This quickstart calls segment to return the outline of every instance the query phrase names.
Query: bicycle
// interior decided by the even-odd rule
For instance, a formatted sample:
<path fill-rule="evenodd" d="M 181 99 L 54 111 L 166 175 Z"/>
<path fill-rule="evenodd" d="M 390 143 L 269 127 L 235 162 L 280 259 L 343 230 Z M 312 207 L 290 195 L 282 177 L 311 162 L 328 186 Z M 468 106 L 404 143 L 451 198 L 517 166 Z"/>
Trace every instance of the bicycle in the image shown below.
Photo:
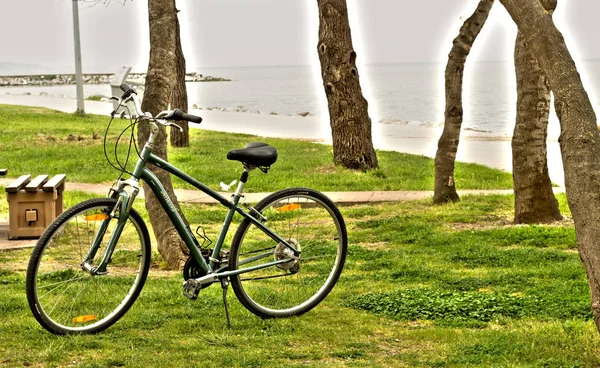
<path fill-rule="evenodd" d="M 253 206 L 239 204 L 249 173 L 257 168 L 266 173 L 279 156 L 276 148 L 261 142 L 250 143 L 243 148 L 229 151 L 226 158 L 243 163 L 243 171 L 231 201 L 151 152 L 160 124 L 177 128 L 173 121 L 201 122 L 202 118 L 179 111 L 162 111 L 155 117 L 142 112 L 135 91 L 126 85 L 122 85 L 123 94 L 117 106 L 134 106 L 134 124 L 150 124 L 150 137 L 141 151 L 130 178 L 123 181 L 123 170 L 106 198 L 90 199 L 73 206 L 57 217 L 45 231 L 34 248 L 26 272 L 26 291 L 29 307 L 41 326 L 54 334 L 97 333 L 116 323 L 131 307 L 141 292 L 150 268 L 151 248 L 148 230 L 142 218 L 132 205 L 139 191 L 139 181 L 144 180 L 154 193 L 191 253 L 183 269 L 184 297 L 196 300 L 201 289 L 216 283 L 221 283 L 227 321 L 230 326 L 226 295 L 230 284 L 242 305 L 257 316 L 264 318 L 287 317 L 303 314 L 317 306 L 331 291 L 341 274 L 347 251 L 347 234 L 343 217 L 333 202 L 320 192 L 306 188 L 289 188 L 271 194 Z M 152 164 L 187 182 L 216 200 L 228 209 L 222 228 L 212 249 L 200 243 L 175 209 L 159 180 L 146 165 Z M 243 217 L 228 250 L 222 247 L 235 213 Z M 203 240 L 208 238 L 198 233 Z"/>

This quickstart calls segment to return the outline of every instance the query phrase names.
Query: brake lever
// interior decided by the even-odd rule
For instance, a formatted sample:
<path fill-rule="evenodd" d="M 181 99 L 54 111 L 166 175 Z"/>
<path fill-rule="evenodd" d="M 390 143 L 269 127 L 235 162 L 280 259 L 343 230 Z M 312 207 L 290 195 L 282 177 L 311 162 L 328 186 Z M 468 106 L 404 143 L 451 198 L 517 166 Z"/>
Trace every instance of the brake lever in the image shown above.
<path fill-rule="evenodd" d="M 177 128 L 182 134 L 184 131 L 182 127 L 176 124 L 174 124 L 170 123 L 170 126 L 173 127 Z"/>
<path fill-rule="evenodd" d="M 163 126 L 168 126 L 173 128 L 177 128 L 179 131 L 183 133 L 183 128 L 175 123 L 167 122 L 163 120 L 162 122 L 161 120 L 161 124 L 165 125 Z"/>

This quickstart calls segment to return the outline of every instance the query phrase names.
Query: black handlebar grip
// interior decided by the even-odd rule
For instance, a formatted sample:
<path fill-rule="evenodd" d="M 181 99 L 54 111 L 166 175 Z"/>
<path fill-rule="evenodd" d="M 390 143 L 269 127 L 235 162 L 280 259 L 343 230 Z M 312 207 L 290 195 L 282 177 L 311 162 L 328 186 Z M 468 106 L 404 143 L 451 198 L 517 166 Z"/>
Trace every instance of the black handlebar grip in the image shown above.
<path fill-rule="evenodd" d="M 125 83 L 120 85 L 120 89 L 124 92 L 122 96 L 121 95 L 121 99 L 125 99 L 129 97 L 132 93 L 135 93 L 135 90 L 131 87 Z"/>
<path fill-rule="evenodd" d="M 202 118 L 198 116 L 192 115 L 184 112 L 178 109 L 175 109 L 169 116 L 165 117 L 166 120 L 185 121 L 186 121 L 199 124 L 202 122 Z"/>

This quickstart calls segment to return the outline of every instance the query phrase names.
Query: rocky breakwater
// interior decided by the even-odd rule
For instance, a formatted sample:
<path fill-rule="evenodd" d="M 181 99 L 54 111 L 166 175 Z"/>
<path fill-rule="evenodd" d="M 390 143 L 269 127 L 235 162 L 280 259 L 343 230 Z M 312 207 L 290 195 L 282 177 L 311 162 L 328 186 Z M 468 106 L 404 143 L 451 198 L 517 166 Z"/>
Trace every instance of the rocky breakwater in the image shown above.
<path fill-rule="evenodd" d="M 48 74 L 44 75 L 34 75 L 12 76 L 0 76 L 0 86 L 44 86 L 61 85 L 76 84 L 75 75 L 71 74 Z M 100 74 L 85 74 L 83 77 L 84 83 L 89 84 L 109 84 L 109 80 L 112 75 Z"/>
<path fill-rule="evenodd" d="M 63 85 L 76 84 L 75 74 L 45 74 L 43 75 L 2 76 L 0 76 L 0 86 L 44 86 Z M 113 74 L 83 74 L 83 80 L 84 84 L 109 84 Z M 206 82 L 231 81 L 228 79 L 218 77 L 206 76 L 196 73 L 186 73 L 186 82 Z M 146 73 L 131 73 L 128 77 L 128 82 L 129 80 L 142 85 L 145 83 Z"/>

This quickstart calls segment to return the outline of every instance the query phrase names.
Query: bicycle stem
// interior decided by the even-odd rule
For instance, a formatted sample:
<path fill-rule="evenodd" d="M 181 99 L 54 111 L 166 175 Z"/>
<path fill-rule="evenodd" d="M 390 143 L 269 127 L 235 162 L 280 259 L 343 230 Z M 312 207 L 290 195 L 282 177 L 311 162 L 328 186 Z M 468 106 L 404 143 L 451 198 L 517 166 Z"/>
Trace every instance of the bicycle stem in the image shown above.
<path fill-rule="evenodd" d="M 158 126 L 154 121 L 150 120 L 149 122 L 150 126 L 150 134 L 147 142 L 144 148 L 149 148 L 147 149 L 152 150 L 156 136 L 157 132 L 159 131 Z"/>

